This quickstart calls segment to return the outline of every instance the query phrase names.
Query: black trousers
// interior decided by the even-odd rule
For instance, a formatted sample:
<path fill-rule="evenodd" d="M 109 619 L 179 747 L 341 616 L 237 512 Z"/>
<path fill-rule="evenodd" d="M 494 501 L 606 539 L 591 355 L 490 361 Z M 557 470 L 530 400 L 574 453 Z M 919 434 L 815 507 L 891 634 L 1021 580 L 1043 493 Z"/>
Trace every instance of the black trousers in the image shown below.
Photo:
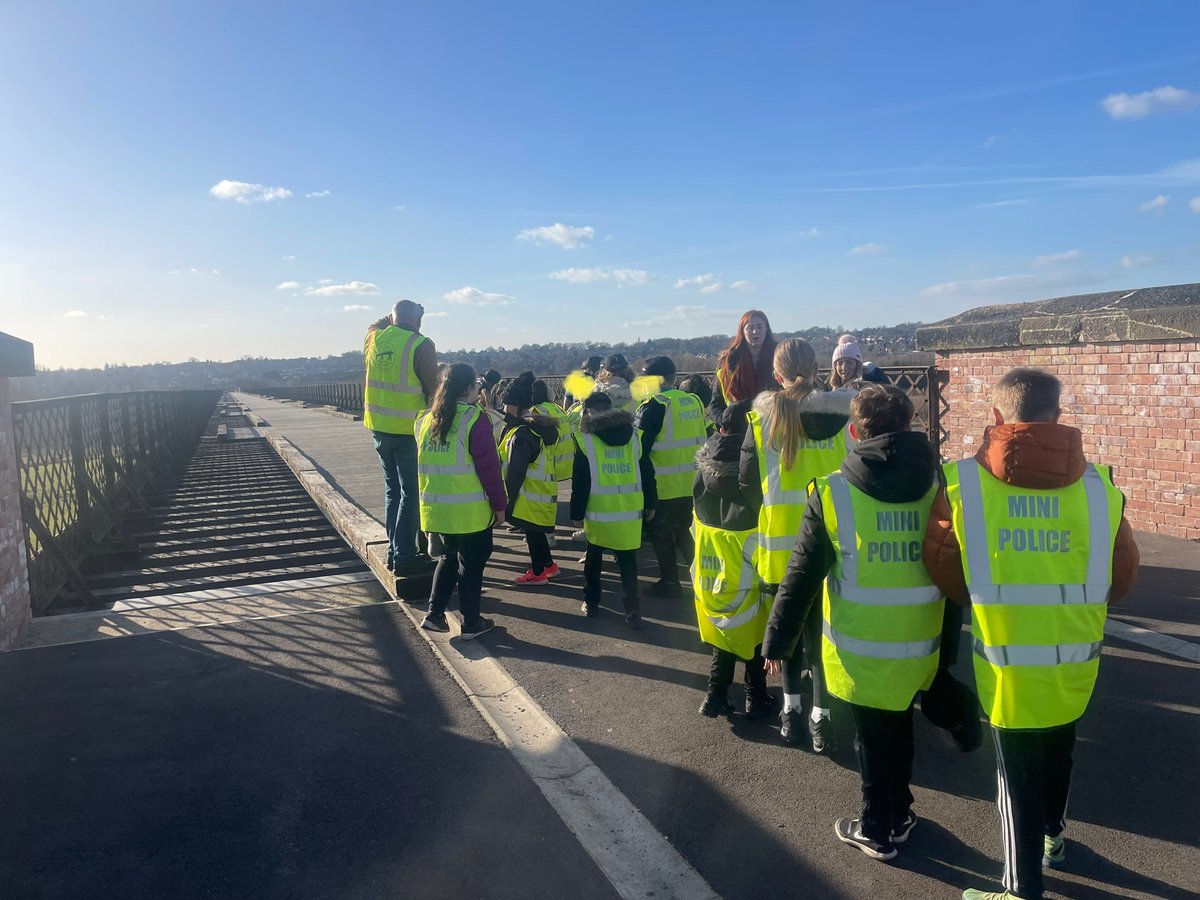
<path fill-rule="evenodd" d="M 459 608 L 465 629 L 477 625 L 480 613 L 481 591 L 484 569 L 493 549 L 492 531 L 490 527 L 479 532 L 464 534 L 441 534 L 446 553 L 439 559 L 433 576 L 430 600 L 430 615 L 444 615 L 450 597 L 457 586 L 459 597 Z"/>
<path fill-rule="evenodd" d="M 823 623 L 822 601 L 818 599 L 810 608 L 804 626 L 803 632 L 792 655 L 781 663 L 781 673 L 785 693 L 795 694 L 801 691 L 802 673 L 805 668 L 805 657 L 811 671 L 813 694 L 813 706 L 824 709 L 829 709 L 830 705 L 825 686 L 821 646 Z"/>
<path fill-rule="evenodd" d="M 602 591 L 601 578 L 604 552 L 611 553 L 615 555 L 624 593 L 624 609 L 627 614 L 639 611 L 638 583 L 636 550 L 611 550 L 589 543 L 587 547 L 584 565 L 584 601 L 588 607 L 593 608 L 599 604 Z"/>
<path fill-rule="evenodd" d="M 659 500 L 655 512 L 654 518 L 646 524 L 646 530 L 656 557 L 662 580 L 671 583 L 679 583 L 678 563 L 681 554 L 684 562 L 689 565 L 694 556 L 694 540 L 691 533 L 693 502 L 691 495 L 687 497 Z"/>
<path fill-rule="evenodd" d="M 524 535 L 529 551 L 531 562 L 531 568 L 534 574 L 539 574 L 554 563 L 551 553 L 547 534 L 540 531 L 527 530 Z"/>
<path fill-rule="evenodd" d="M 1059 836 L 1066 827 L 1065 815 L 1070 785 L 1076 731 L 1073 723 L 1042 730 L 1015 730 L 992 728 L 996 749 L 999 788 L 998 796 L 1005 867 L 1003 882 L 1006 889 L 1024 900 L 1039 900 L 1044 896 L 1042 862 L 1044 836 Z"/>
<path fill-rule="evenodd" d="M 709 678 L 709 690 L 717 691 L 726 689 L 733 683 L 736 665 L 739 659 L 734 653 L 713 646 Z M 761 654 L 761 644 L 755 648 L 752 660 L 744 661 L 744 683 L 747 693 L 765 693 L 767 689 L 765 666 L 765 661 Z"/>
<path fill-rule="evenodd" d="M 911 705 L 903 711 L 883 710 L 850 704 L 858 738 L 858 753 L 862 785 L 862 831 L 869 839 L 889 842 L 892 830 L 902 822 L 910 812 L 913 799 L 910 788 L 914 752 L 913 733 L 913 710 Z"/>

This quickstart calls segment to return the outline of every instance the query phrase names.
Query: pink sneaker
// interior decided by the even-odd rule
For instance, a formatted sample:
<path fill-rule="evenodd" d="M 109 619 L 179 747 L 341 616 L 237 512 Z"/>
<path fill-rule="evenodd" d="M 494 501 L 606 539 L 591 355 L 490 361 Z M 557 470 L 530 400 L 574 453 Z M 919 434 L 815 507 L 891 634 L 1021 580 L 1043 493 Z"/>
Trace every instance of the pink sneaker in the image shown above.
<path fill-rule="evenodd" d="M 515 585 L 531 585 L 544 584 L 550 579 L 546 571 L 541 574 L 534 574 L 531 569 L 514 580 Z"/>
<path fill-rule="evenodd" d="M 560 569 L 556 563 L 552 563 L 550 566 L 544 569 L 542 574 L 548 579 L 560 574 Z"/>

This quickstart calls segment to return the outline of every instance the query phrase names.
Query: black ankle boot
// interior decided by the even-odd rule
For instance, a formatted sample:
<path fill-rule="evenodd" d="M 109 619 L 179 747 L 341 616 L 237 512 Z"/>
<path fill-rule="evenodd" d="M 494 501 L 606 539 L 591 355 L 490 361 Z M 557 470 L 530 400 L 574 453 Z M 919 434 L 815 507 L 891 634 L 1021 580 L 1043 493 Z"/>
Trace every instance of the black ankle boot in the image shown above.
<path fill-rule="evenodd" d="M 731 709 L 726 688 L 710 687 L 699 709 L 701 715 L 711 718 L 715 718 L 728 713 Z"/>

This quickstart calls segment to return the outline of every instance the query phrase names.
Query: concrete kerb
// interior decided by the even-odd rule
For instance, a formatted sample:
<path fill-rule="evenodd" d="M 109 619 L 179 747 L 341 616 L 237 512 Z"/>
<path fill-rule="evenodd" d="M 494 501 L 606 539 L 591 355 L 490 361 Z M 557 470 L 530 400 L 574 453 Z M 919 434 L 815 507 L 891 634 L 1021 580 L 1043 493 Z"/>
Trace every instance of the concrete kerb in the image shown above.
<path fill-rule="evenodd" d="M 642 900 L 647 897 L 710 900 L 719 896 L 538 704 L 480 644 L 463 642 L 458 634 L 434 634 L 419 628 L 420 616 L 406 602 L 397 604 L 500 740 L 513 755 L 623 899 Z M 339 493 L 321 474 L 309 458 L 284 437 L 264 427 L 266 437 L 346 541 L 356 550 L 388 592 L 396 598 L 396 580 L 386 568 L 386 532 L 381 524 Z"/>

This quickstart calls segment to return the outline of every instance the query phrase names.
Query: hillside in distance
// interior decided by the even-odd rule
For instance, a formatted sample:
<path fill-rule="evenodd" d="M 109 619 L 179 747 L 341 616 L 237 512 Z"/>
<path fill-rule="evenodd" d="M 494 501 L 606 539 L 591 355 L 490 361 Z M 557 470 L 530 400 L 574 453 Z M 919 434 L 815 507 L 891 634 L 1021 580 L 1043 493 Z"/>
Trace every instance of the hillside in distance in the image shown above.
<path fill-rule="evenodd" d="M 101 369 L 40 369 L 35 377 L 11 379 L 14 401 L 99 392 L 210 388 L 243 389 L 357 381 L 363 377 L 362 351 L 352 350 L 335 356 L 280 359 L 244 357 L 234 361 L 203 361 L 194 359 L 179 363 L 156 363 L 138 366 L 108 365 Z M 481 350 L 438 350 L 442 362 L 467 362 L 479 371 L 494 368 L 507 377 L 529 369 L 540 375 L 561 375 L 578 368 L 587 356 L 621 352 L 635 368 L 649 356 L 666 355 L 674 359 L 679 371 L 714 371 L 719 354 L 729 340 L 728 334 L 692 338 L 659 338 L 629 343 L 564 343 L 530 344 L 515 348 L 491 347 Z M 870 327 L 854 331 L 866 360 L 885 366 L 933 364 L 933 353 L 915 350 L 915 332 L 921 323 L 904 323 L 899 325 Z M 803 331 L 777 333 L 776 338 L 802 337 L 812 343 L 823 368 L 828 366 L 839 335 L 847 331 L 839 327 L 814 327 Z"/>

